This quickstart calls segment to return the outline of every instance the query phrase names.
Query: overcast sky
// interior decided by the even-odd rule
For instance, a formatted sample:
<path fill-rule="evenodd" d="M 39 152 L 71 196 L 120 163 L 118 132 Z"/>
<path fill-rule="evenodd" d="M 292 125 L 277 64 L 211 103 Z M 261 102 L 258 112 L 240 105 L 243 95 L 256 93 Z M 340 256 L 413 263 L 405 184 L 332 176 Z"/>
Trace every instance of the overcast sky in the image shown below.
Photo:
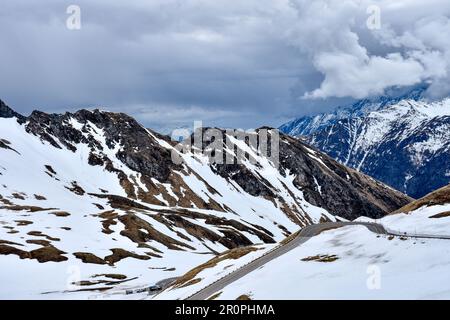
<path fill-rule="evenodd" d="M 207 125 L 248 128 L 264 125 L 276 126 L 295 116 L 320 112 L 356 99 L 383 94 L 386 88 L 407 86 L 430 81 L 429 98 L 438 98 L 450 93 L 450 0 L 270 0 L 133 0 L 123 1 L 101 0 L 78 1 L 44 0 L 35 1 L 2 0 L 0 11 L 0 98 L 19 112 L 27 114 L 34 109 L 55 112 L 97 107 L 131 114 L 147 126 L 159 129 L 188 124 L 200 119 Z M 81 8 L 81 30 L 67 29 L 68 6 L 74 4 Z M 380 8 L 380 20 L 376 13 Z"/>

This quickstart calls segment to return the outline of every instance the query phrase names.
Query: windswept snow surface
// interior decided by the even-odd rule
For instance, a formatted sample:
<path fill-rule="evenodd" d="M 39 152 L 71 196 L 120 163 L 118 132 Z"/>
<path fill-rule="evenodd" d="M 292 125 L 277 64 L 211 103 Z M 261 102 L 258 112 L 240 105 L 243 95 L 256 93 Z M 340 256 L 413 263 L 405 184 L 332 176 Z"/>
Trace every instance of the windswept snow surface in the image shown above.
<path fill-rule="evenodd" d="M 343 228 L 327 231 L 311 239 L 303 245 L 268 263 L 263 267 L 253 272 L 224 288 L 218 299 L 235 299 L 242 295 L 247 295 L 253 299 L 415 299 L 450 299 L 450 275 L 449 271 L 450 259 L 450 246 L 448 240 L 423 240 L 409 239 L 403 240 L 398 237 L 378 236 L 362 226 L 349 226 Z M 327 262 L 307 259 L 318 255 L 324 255 L 338 259 Z"/>

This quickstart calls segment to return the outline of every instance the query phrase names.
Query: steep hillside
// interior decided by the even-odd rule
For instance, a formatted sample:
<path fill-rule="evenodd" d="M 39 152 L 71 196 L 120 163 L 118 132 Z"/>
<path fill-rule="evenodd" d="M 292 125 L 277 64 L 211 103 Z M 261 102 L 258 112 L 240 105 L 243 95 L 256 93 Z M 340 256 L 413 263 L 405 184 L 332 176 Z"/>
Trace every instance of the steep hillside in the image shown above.
<path fill-rule="evenodd" d="M 297 245 L 263 264 L 258 263 L 263 255 L 268 256 L 275 250 L 271 244 L 261 248 L 247 247 L 247 254 L 240 254 L 230 251 L 191 270 L 181 277 L 178 282 L 155 297 L 155 299 L 184 299 L 195 296 L 201 296 L 211 299 L 404 299 L 446 299 L 450 297 L 448 286 L 449 277 L 447 272 L 450 261 L 450 186 L 447 186 L 407 205 L 384 218 L 375 220 L 364 217 L 359 218 L 360 225 L 335 223 L 321 225 L 326 229 L 300 241 Z M 281 244 L 288 246 L 294 241 L 287 242 L 292 236 Z M 188 283 L 189 279 L 196 278 L 195 282 Z M 256 267 L 248 268 L 253 263 L 257 263 Z"/>
<path fill-rule="evenodd" d="M 225 138 L 235 142 L 236 149 L 225 149 L 235 155 L 240 150 L 257 160 L 236 164 L 211 164 L 203 153 L 177 153 L 184 160 L 181 164 L 172 161 L 174 145 L 168 138 L 146 129 L 127 115 L 94 110 L 52 115 L 36 111 L 24 118 L 2 104 L 0 118 L 0 260 L 4 269 L 17 271 L 1 273 L 0 282 L 11 290 L 8 297 L 57 297 L 67 290 L 84 298 L 92 290 L 115 290 L 145 286 L 179 275 L 224 251 L 248 245 L 276 243 L 302 226 L 323 221 L 334 221 L 337 214 L 345 218 L 355 218 L 361 215 L 379 217 L 408 203 L 407 197 L 353 170 L 347 168 L 301 142 L 285 135 L 281 135 L 279 167 L 242 142 L 229 135 Z"/>

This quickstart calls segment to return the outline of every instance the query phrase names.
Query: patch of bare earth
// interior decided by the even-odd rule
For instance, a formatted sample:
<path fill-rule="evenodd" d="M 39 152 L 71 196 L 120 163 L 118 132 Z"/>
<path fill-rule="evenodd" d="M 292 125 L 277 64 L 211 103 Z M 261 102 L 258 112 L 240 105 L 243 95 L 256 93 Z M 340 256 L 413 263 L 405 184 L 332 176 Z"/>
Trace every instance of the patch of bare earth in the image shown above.
<path fill-rule="evenodd" d="M 26 200 L 26 194 L 24 193 L 12 193 L 12 197 L 19 200 Z"/>
<path fill-rule="evenodd" d="M 70 216 L 70 213 L 63 211 L 56 211 L 48 213 L 54 215 L 56 216 L 59 217 L 66 217 Z"/>
<path fill-rule="evenodd" d="M 439 213 L 429 217 L 430 218 L 439 218 L 450 217 L 450 211 L 446 211 L 446 212 Z"/>
<path fill-rule="evenodd" d="M 188 287 L 188 286 L 196 284 L 200 282 L 201 282 L 202 279 L 200 278 L 194 278 L 196 279 L 192 279 L 181 285 L 178 287 L 181 288 Z"/>
<path fill-rule="evenodd" d="M 31 236 L 42 237 L 46 238 L 47 240 L 54 241 L 60 241 L 60 239 L 58 238 L 52 237 L 42 233 L 41 231 L 31 231 L 27 233 L 27 234 Z"/>
<path fill-rule="evenodd" d="M 15 221 L 17 224 L 17 226 L 26 226 L 32 224 L 33 224 L 33 222 L 26 220 L 15 220 Z"/>
<path fill-rule="evenodd" d="M 76 181 L 72 181 L 71 183 L 71 187 L 66 187 L 68 186 L 64 187 L 77 195 L 83 196 L 86 193 L 82 187 L 80 187 Z"/>
<path fill-rule="evenodd" d="M 117 223 L 116 219 L 117 219 L 119 215 L 113 210 L 109 210 L 111 211 L 107 211 L 94 215 L 95 216 L 100 218 L 104 220 L 101 221 L 103 227 L 102 232 L 106 234 L 110 234 L 114 232 L 114 231 L 110 229 L 111 224 L 112 225 L 116 225 Z"/>
<path fill-rule="evenodd" d="M 120 274 L 95 274 L 97 275 L 93 275 L 92 278 L 104 277 L 113 279 L 118 280 L 123 280 L 127 278 L 127 276 Z"/>
<path fill-rule="evenodd" d="M 52 210 L 56 210 L 56 208 L 43 208 L 35 206 L 30 206 L 12 205 L 9 205 L 5 206 L 0 206 L 0 209 L 3 209 L 15 211 L 22 211 L 35 212 Z"/>
<path fill-rule="evenodd" d="M 208 300 L 214 300 L 218 298 L 222 293 L 222 291 L 221 291 L 217 293 L 216 293 L 207 299 Z"/>
<path fill-rule="evenodd" d="M 133 258 L 141 260 L 147 260 L 151 259 L 149 256 L 139 255 L 120 248 L 115 248 L 113 249 L 109 249 L 113 252 L 112 253 L 111 255 L 105 257 L 105 261 L 112 265 L 113 264 L 122 260 L 126 258 Z"/>
<path fill-rule="evenodd" d="M 131 213 L 118 217 L 119 221 L 125 225 L 125 229 L 120 232 L 121 235 L 127 237 L 136 243 L 141 244 L 145 244 L 146 241 L 152 240 L 156 241 L 164 245 L 169 249 L 176 250 L 184 250 L 180 246 L 188 249 L 194 250 L 196 249 L 184 243 L 170 237 L 160 232 L 154 228 L 151 224 L 135 215 Z"/>
<path fill-rule="evenodd" d="M 102 285 L 109 285 L 107 286 L 120 284 L 122 283 L 131 281 L 137 279 L 137 277 L 133 278 L 120 280 L 102 280 L 104 279 L 98 280 L 84 280 L 72 283 L 73 285 L 82 286 Z"/>
<path fill-rule="evenodd" d="M 103 259 L 91 253 L 81 252 L 76 252 L 72 254 L 78 259 L 80 259 L 83 263 L 98 264 L 103 265 L 108 263 Z"/>

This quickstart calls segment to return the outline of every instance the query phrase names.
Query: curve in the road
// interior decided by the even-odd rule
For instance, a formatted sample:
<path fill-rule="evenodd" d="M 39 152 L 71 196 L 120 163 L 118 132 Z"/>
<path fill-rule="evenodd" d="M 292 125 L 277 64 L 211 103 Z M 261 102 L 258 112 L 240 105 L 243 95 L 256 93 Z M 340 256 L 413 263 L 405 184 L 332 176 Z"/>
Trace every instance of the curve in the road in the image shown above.
<path fill-rule="evenodd" d="M 329 223 L 316 224 L 304 227 L 298 234 L 297 236 L 288 242 L 275 248 L 264 255 L 223 277 L 204 288 L 187 298 L 187 300 L 205 300 L 228 285 L 261 267 L 267 263 L 290 251 L 309 240 L 312 237 L 317 235 L 326 230 L 352 225 L 361 225 L 366 227 L 371 231 L 378 234 L 390 234 L 382 225 L 374 223 L 358 222 L 327 222 Z M 398 234 L 391 234 L 395 236 Z"/>

